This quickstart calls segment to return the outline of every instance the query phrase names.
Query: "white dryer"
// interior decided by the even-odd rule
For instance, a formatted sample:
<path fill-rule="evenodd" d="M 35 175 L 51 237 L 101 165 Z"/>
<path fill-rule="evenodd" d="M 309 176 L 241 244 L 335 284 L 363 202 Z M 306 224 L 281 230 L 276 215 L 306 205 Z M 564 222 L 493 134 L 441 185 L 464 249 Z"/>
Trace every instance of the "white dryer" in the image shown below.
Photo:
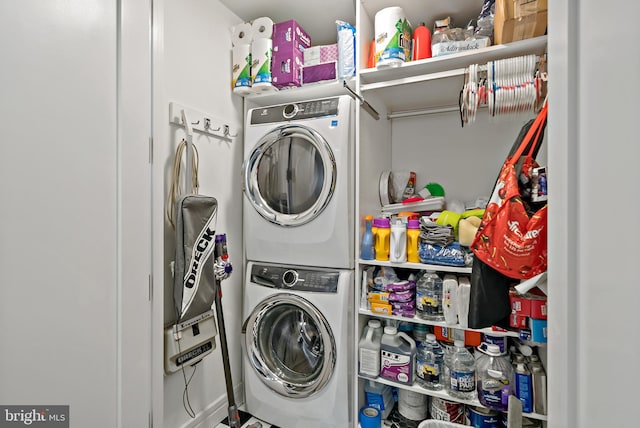
<path fill-rule="evenodd" d="M 335 268 L 354 268 L 354 123 L 354 101 L 349 95 L 330 98 L 250 109 L 246 120 L 243 177 L 244 202 L 243 209 L 243 226 L 247 260 Z"/>
<path fill-rule="evenodd" d="M 243 310 L 244 327 L 243 370 L 247 411 L 256 417 L 277 426 L 289 428 L 343 428 L 355 426 L 352 417 L 352 392 L 350 378 L 353 374 L 353 276 L 353 270 L 335 270 L 249 262 L 247 266 Z"/>

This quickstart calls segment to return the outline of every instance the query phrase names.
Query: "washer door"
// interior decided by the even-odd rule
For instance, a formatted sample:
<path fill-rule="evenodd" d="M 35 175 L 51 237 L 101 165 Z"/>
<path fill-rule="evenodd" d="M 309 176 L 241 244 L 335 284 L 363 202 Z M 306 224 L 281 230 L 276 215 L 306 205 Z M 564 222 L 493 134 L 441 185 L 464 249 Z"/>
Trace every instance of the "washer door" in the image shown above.
<path fill-rule="evenodd" d="M 244 174 L 243 186 L 246 196 L 258 213 L 270 222 L 283 226 L 298 226 L 313 220 L 328 204 L 334 192 L 336 177 L 336 164 L 334 155 L 325 139 L 316 131 L 304 126 L 296 125 L 285 125 L 276 128 L 264 136 L 256 145 L 243 166 Z"/>
<path fill-rule="evenodd" d="M 262 381 L 272 390 L 283 396 L 291 398 L 305 398 L 321 390 L 327 383 L 333 374 L 336 360 L 336 348 L 333 334 L 325 317 L 308 301 L 301 297 L 288 293 L 280 293 L 263 300 L 253 311 L 246 322 L 245 344 L 250 365 Z"/>

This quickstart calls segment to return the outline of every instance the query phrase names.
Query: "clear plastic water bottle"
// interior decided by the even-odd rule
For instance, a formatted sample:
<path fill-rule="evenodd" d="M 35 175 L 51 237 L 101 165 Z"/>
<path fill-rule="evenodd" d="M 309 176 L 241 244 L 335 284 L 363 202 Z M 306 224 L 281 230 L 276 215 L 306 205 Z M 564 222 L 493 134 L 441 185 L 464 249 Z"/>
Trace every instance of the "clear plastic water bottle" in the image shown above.
<path fill-rule="evenodd" d="M 508 399 L 511 392 L 513 377 L 513 368 L 510 362 L 501 353 L 498 345 L 491 344 L 487 346 L 486 352 L 477 360 L 477 390 L 478 398 L 481 404 L 488 408 L 500 411 L 508 411 Z"/>
<path fill-rule="evenodd" d="M 443 280 L 433 271 L 428 270 L 421 276 L 416 285 L 416 315 L 420 318 L 433 321 L 444 321 L 444 316 L 442 303 L 443 291 Z"/>
<path fill-rule="evenodd" d="M 417 353 L 416 370 L 417 380 L 420 385 L 429 390 L 440 390 L 444 388 L 443 377 L 444 379 L 444 351 L 436 339 L 435 334 L 427 334 L 425 341 L 421 343 Z"/>
<path fill-rule="evenodd" d="M 473 399 L 476 394 L 476 362 L 474 357 L 466 348 L 461 340 L 454 341 L 454 350 L 451 359 L 451 364 L 449 372 L 449 382 L 447 386 L 447 391 L 451 396 L 462 399 Z"/>

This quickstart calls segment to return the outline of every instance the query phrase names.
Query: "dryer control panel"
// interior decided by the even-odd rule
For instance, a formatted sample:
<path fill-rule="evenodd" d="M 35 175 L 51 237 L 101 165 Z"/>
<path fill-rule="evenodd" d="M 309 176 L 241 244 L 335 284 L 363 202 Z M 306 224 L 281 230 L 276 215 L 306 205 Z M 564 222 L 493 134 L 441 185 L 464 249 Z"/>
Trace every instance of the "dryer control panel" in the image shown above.
<path fill-rule="evenodd" d="M 309 101 L 266 107 L 251 109 L 250 122 L 251 125 L 258 124 L 263 124 L 279 122 L 284 122 L 292 120 L 298 120 L 336 116 L 338 113 L 338 108 L 339 98 L 332 98 Z"/>
<path fill-rule="evenodd" d="M 251 282 L 271 288 L 298 291 L 332 293 L 336 293 L 338 284 L 340 277 L 340 272 L 326 270 L 304 269 L 283 266 L 253 265 L 251 271 Z"/>

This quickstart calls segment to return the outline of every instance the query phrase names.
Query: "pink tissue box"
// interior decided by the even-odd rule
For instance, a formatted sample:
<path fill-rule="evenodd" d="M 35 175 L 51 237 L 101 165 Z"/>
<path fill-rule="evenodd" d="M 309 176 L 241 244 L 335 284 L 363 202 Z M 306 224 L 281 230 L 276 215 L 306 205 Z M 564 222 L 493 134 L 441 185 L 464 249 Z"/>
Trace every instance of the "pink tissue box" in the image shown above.
<path fill-rule="evenodd" d="M 338 44 L 333 44 L 331 45 L 327 45 L 313 46 L 304 50 L 304 65 L 307 66 L 339 61 L 338 60 Z"/>

